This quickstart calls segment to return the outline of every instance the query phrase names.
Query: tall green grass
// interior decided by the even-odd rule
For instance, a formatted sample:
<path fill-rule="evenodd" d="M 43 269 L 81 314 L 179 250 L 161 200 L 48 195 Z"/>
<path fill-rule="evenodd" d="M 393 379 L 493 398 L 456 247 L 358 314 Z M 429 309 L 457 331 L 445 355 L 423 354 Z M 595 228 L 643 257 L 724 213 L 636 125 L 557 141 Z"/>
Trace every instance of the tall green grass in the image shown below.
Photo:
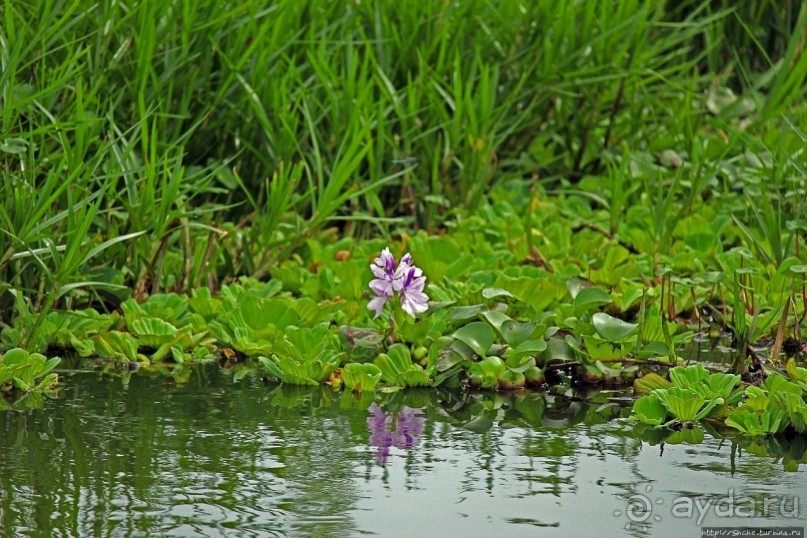
<path fill-rule="evenodd" d="M 755 2 L 739 7 L 728 1 L 695 2 L 587 1 L 333 2 L 322 0 L 211 2 L 180 0 L 174 2 L 54 0 L 4 0 L 0 26 L 0 290 L 15 290 L 41 309 L 69 301 L 112 303 L 132 289 L 137 296 L 204 285 L 214 287 L 243 273 L 265 275 L 312 239 L 328 233 L 389 235 L 402 226 L 434 229 L 458 212 L 479 211 L 494 184 L 516 179 L 558 188 L 589 176 L 606 178 L 616 170 L 625 183 L 615 191 L 609 222 L 612 233 L 627 206 L 645 203 L 668 216 L 657 215 L 655 233 L 662 249 L 677 221 L 690 212 L 702 188 L 714 179 L 715 155 L 698 147 L 726 118 L 703 118 L 696 102 L 711 85 L 724 85 L 754 98 L 758 113 L 747 137 L 772 146 L 786 119 L 803 131 L 803 102 L 807 57 L 803 53 L 807 11 L 793 3 Z M 629 166 L 612 166 L 615 156 L 654 151 L 665 146 L 687 150 L 699 172 L 669 184 L 664 177 L 626 177 Z M 751 238 L 765 235 L 775 257 L 790 243 L 771 241 L 769 229 L 787 220 L 760 212 L 741 216 Z M 0 294 L 0 318 L 9 319 L 14 297 Z M 793 161 L 779 151 L 777 164 Z"/>

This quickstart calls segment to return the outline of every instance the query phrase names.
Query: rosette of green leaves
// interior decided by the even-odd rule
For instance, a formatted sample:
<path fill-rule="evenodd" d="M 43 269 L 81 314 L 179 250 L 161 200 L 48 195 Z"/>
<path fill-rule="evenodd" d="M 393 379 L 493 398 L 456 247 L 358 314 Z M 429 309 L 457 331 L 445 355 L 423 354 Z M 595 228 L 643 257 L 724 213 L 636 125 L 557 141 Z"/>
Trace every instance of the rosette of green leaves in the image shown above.
<path fill-rule="evenodd" d="M 178 328 L 171 323 L 158 318 L 142 317 L 128 323 L 129 330 L 138 337 L 139 344 L 155 350 L 151 357 L 151 361 L 161 361 L 165 359 L 169 352 L 176 363 L 181 364 L 185 361 L 186 353 L 191 351 L 202 342 L 206 335 L 206 330 L 195 334 L 191 325 Z"/>
<path fill-rule="evenodd" d="M 3 404 L 8 400 L 15 402 L 22 396 L 32 393 L 46 393 L 55 387 L 59 376 L 51 371 L 60 363 L 60 359 L 56 357 L 49 359 L 38 353 L 32 353 L 20 348 L 13 348 L 0 357 L 0 400 Z"/>
<path fill-rule="evenodd" d="M 146 358 L 138 354 L 139 343 L 136 337 L 129 333 L 118 331 L 108 331 L 93 337 L 92 341 L 95 355 L 100 358 L 105 359 L 124 361 L 131 361 L 146 360 Z"/>
<path fill-rule="evenodd" d="M 286 327 L 284 334 L 275 340 L 270 357 L 258 356 L 259 361 L 271 376 L 284 383 L 300 385 L 316 385 L 328 379 L 338 366 L 344 354 L 339 349 L 339 341 L 337 336 L 330 331 L 327 321 L 311 329 L 302 329 L 295 327 Z"/>
<path fill-rule="evenodd" d="M 790 427 L 796 432 L 803 433 L 807 430 L 807 405 L 804 400 L 804 392 L 800 385 L 786 380 L 782 375 L 772 374 L 765 380 L 761 386 L 748 386 L 745 391 L 745 401 L 727 417 L 726 424 L 748 435 L 755 436 L 761 436 L 783 432 Z"/>
<path fill-rule="evenodd" d="M 376 365 L 368 363 L 350 363 L 341 368 L 342 381 L 347 389 L 356 392 L 369 391 L 373 391 L 381 380 L 382 372 Z"/>
<path fill-rule="evenodd" d="M 411 352 L 408 346 L 401 344 L 392 344 L 386 353 L 379 354 L 374 361 L 374 365 L 381 371 L 383 380 L 392 385 L 402 387 L 423 387 L 432 385 L 432 380 L 428 373 L 418 364 L 412 361 Z"/>
<path fill-rule="evenodd" d="M 138 303 L 133 299 L 129 299 L 121 303 L 121 309 L 128 325 L 137 320 L 143 318 L 163 320 L 175 327 L 193 326 L 195 331 L 203 331 L 207 326 L 204 318 L 191 310 L 189 300 L 174 293 L 167 294 L 157 294 L 150 296 L 144 303 Z"/>
<path fill-rule="evenodd" d="M 654 373 L 636 382 L 637 387 L 650 393 L 637 399 L 633 407 L 634 414 L 639 421 L 656 426 L 664 426 L 676 422 L 692 422 L 717 414 L 724 404 L 737 402 L 742 396 L 742 392 L 734 389 L 740 381 L 740 376 L 723 373 L 709 373 L 700 363 L 686 367 L 679 366 L 669 369 L 670 382 Z"/>

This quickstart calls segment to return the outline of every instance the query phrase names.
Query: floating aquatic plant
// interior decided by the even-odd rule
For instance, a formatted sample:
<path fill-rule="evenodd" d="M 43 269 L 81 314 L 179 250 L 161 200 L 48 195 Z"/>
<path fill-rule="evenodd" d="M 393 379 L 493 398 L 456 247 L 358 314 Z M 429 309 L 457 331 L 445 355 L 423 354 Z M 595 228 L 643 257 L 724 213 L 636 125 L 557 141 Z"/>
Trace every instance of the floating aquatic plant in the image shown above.
<path fill-rule="evenodd" d="M 49 359 L 39 353 L 30 353 L 24 349 L 14 348 L 0 356 L 0 410 L 21 401 L 30 395 L 40 396 L 51 392 L 57 385 L 59 376 L 51 371 L 60 363 L 60 359 L 56 357 Z M 32 401 L 38 401 L 35 397 Z"/>

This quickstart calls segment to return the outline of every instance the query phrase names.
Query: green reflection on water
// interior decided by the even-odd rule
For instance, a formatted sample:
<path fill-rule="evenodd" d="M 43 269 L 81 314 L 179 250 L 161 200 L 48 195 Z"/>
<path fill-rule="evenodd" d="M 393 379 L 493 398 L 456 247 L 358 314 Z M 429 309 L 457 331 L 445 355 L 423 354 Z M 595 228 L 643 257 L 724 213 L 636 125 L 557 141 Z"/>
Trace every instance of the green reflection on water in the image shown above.
<path fill-rule="evenodd" d="M 373 533 L 391 536 L 438 533 L 521 535 L 536 527 L 564 534 L 607 525 L 620 530 L 625 523 L 612 515 L 630 486 L 671 476 L 670 494 L 675 491 L 680 462 L 655 456 L 655 450 L 632 437 L 630 428 L 611 419 L 626 414 L 614 394 L 604 392 L 585 399 L 569 399 L 525 391 L 508 395 L 415 390 L 372 394 L 344 394 L 327 387 L 267 386 L 255 376 L 234 384 L 221 370 L 195 368 L 188 382 L 179 388 L 161 377 L 132 376 L 128 384 L 90 374 L 63 374 L 64 397 L 46 401 L 43 409 L 0 413 L 0 535 L 69 536 L 340 536 Z M 767 459 L 742 460 L 740 467 L 767 468 L 736 478 L 729 475 L 729 450 L 713 455 L 714 446 L 689 448 L 704 477 L 724 475 L 726 486 L 738 482 L 763 493 L 769 484 L 782 482 L 782 471 Z M 387 458 L 378 458 L 385 442 Z M 804 486 L 804 478 L 797 478 L 794 487 Z"/>

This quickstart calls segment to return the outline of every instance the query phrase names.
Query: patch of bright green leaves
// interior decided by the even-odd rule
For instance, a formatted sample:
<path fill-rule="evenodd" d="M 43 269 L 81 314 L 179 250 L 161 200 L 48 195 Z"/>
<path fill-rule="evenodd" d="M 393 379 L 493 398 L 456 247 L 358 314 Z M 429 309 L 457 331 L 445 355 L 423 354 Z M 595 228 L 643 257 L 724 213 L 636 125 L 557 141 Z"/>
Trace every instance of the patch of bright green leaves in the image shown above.
<path fill-rule="evenodd" d="M 710 373 L 701 365 L 671 368 L 669 372 L 669 381 L 655 374 L 651 374 L 636 382 L 637 392 L 646 392 L 633 405 L 633 416 L 640 422 L 657 427 L 666 427 L 704 420 L 716 420 L 747 435 L 760 436 L 782 433 L 789 429 L 798 433 L 807 433 L 807 406 L 802 379 L 807 369 L 797 367 L 792 359 L 788 362 L 787 369 L 792 381 L 779 374 L 770 374 L 760 386 L 739 387 L 740 376 L 723 373 Z"/>
<path fill-rule="evenodd" d="M 9 408 L 13 406 L 41 407 L 42 396 L 54 392 L 58 382 L 58 374 L 51 372 L 60 363 L 60 359 L 56 357 L 49 359 L 39 353 L 31 353 L 17 347 L 0 356 L 0 409 Z"/>

